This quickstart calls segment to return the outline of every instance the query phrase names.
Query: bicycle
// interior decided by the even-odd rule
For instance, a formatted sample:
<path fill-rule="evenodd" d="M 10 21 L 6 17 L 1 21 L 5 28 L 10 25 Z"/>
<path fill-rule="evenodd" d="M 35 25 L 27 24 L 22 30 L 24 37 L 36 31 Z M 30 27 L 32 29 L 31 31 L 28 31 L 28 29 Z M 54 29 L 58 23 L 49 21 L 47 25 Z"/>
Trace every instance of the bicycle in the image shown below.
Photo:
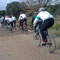
<path fill-rule="evenodd" d="M 24 25 L 19 27 L 22 32 L 27 33 L 28 33 L 28 30 L 27 25 L 23 24 Z"/>
<path fill-rule="evenodd" d="M 48 33 L 47 29 L 45 32 L 44 30 L 45 36 L 46 34 L 47 43 L 44 45 L 49 53 L 54 53 L 54 52 L 56 49 L 56 44 L 55 40 L 53 36 L 48 34 Z M 40 47 L 41 46 L 42 38 L 40 31 L 40 25 L 38 24 L 36 28 L 36 32 L 35 33 L 33 28 L 33 41 L 36 46 Z"/>
<path fill-rule="evenodd" d="M 13 32 L 13 28 L 10 22 L 9 24 L 8 22 L 7 26 L 7 30 L 12 33 Z M 13 22 L 12 21 L 12 23 L 13 23 Z"/>

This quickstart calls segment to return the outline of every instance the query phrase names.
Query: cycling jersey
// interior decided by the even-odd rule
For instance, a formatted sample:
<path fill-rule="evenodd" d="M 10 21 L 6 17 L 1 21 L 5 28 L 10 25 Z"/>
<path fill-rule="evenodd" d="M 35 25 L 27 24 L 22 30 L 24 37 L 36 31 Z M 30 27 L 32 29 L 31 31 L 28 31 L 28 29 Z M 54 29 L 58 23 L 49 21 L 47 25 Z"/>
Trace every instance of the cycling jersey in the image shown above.
<path fill-rule="evenodd" d="M 9 22 L 13 22 L 13 19 L 12 18 L 8 18 Z"/>
<path fill-rule="evenodd" d="M 4 18 L 4 17 L 2 15 L 1 20 L 2 22 Z"/>
<path fill-rule="evenodd" d="M 6 15 L 5 20 L 8 20 L 8 17 Z"/>
<path fill-rule="evenodd" d="M 19 19 L 19 21 L 24 19 L 28 17 L 24 14 L 20 14 L 18 21 Z"/>
<path fill-rule="evenodd" d="M 13 18 L 12 16 L 13 21 L 17 19 L 13 16 Z"/>
<path fill-rule="evenodd" d="M 43 21 L 50 18 L 54 18 L 49 12 L 45 11 L 41 11 L 37 16 L 37 18 L 35 19 L 37 19 L 41 18 Z"/>
<path fill-rule="evenodd" d="M 53 15 L 52 16 L 49 12 L 45 11 L 43 11 L 39 12 L 39 13 L 36 17 L 34 21 L 33 26 L 36 26 L 36 23 L 42 21 L 44 21 L 51 18 L 54 18 Z"/>
<path fill-rule="evenodd" d="M 39 13 L 36 17 L 33 24 L 35 32 L 36 32 L 36 27 L 38 24 L 39 23 L 42 21 L 42 23 L 40 25 L 40 30 L 43 42 L 45 40 L 46 42 L 46 36 L 44 36 L 44 31 L 47 30 L 52 26 L 53 26 L 54 22 L 54 19 L 53 14 L 52 16 L 49 12 L 45 11 L 43 11 L 39 12 Z"/>

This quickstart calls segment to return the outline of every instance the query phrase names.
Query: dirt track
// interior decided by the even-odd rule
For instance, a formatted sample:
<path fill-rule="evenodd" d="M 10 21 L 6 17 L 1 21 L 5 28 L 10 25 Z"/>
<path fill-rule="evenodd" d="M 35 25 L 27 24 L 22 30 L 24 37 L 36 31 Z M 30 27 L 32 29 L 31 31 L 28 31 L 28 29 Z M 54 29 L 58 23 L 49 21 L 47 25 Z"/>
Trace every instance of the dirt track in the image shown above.
<path fill-rule="evenodd" d="M 22 33 L 17 27 L 16 31 L 13 32 L 15 33 L 10 33 L 4 29 L 1 29 L 0 27 L 0 60 L 60 60 L 60 38 L 58 38 L 60 37 L 56 38 L 57 48 L 54 54 L 50 54 L 43 48 L 45 47 L 37 47 L 33 45 L 32 38 L 32 33 L 26 34 Z"/>

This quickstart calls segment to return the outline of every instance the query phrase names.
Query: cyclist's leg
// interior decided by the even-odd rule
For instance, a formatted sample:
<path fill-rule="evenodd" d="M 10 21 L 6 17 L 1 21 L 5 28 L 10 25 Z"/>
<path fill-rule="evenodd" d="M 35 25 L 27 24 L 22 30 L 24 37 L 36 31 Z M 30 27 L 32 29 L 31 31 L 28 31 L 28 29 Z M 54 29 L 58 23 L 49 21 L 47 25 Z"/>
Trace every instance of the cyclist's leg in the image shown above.
<path fill-rule="evenodd" d="M 22 20 L 20 20 L 19 23 L 19 28 L 23 29 L 22 28 Z"/>
<path fill-rule="evenodd" d="M 7 26 L 7 20 L 5 20 L 5 26 Z"/>
<path fill-rule="evenodd" d="M 35 25 L 33 26 L 33 30 L 35 34 L 34 38 L 35 36 L 37 38 L 39 34 L 37 26 L 38 28 L 40 24 L 40 22 L 39 21 L 35 21 Z"/>
<path fill-rule="evenodd" d="M 33 28 L 34 32 L 36 32 L 36 28 L 38 20 L 34 20 L 33 24 Z"/>
<path fill-rule="evenodd" d="M 46 40 L 46 34 L 45 37 L 43 31 L 44 31 L 51 27 L 54 23 L 54 19 L 50 18 L 52 19 L 48 19 L 44 21 L 41 25 L 41 29 L 40 27 L 41 31 L 41 33 L 43 41 L 45 42 Z"/>
<path fill-rule="evenodd" d="M 33 17 L 32 16 L 31 26 L 31 30 L 33 30 L 33 23 L 35 18 Z"/>
<path fill-rule="evenodd" d="M 11 23 L 11 27 L 13 28 L 13 22 L 9 22 Z"/>
<path fill-rule="evenodd" d="M 14 20 L 14 27 L 16 27 L 16 20 Z"/>
<path fill-rule="evenodd" d="M 27 18 L 25 18 L 24 20 L 25 22 L 26 27 L 27 25 Z"/>
<path fill-rule="evenodd" d="M 21 25 L 23 31 L 23 21 L 21 19 Z"/>
<path fill-rule="evenodd" d="M 25 19 L 27 18 L 23 19 L 22 23 L 23 21 L 23 29 L 25 30 L 27 26 L 27 19 Z"/>

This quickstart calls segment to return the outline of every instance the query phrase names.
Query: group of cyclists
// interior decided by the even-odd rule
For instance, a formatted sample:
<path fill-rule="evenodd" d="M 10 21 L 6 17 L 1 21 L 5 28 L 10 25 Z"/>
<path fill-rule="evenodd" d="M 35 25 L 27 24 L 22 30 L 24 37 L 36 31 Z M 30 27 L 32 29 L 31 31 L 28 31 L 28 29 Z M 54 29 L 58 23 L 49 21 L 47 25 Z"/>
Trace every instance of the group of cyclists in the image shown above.
<path fill-rule="evenodd" d="M 53 26 L 54 22 L 54 18 L 53 15 L 52 15 L 43 7 L 42 6 L 39 10 L 39 12 L 34 12 L 34 15 L 33 15 L 31 23 L 32 29 L 34 28 L 34 32 L 36 32 L 36 27 L 40 22 L 40 30 L 42 38 L 42 40 L 43 40 L 41 44 L 45 44 L 47 42 L 46 35 L 45 37 L 43 31 L 46 30 L 52 26 Z M 24 23 L 27 27 L 27 18 L 26 14 L 25 14 L 21 12 L 18 19 L 19 23 L 19 28 L 21 26 L 23 29 L 23 25 Z M 9 24 L 9 22 L 12 26 L 13 28 L 13 23 L 11 22 L 14 22 L 14 26 L 16 26 L 16 18 L 13 16 L 7 16 L 2 20 L 4 21 L 5 19 L 5 25 Z M 2 18 L 3 18 L 3 17 L 2 16 Z M 7 23 L 7 21 L 8 21 L 8 22 Z"/>
<path fill-rule="evenodd" d="M 1 24 L 2 26 L 6 26 L 7 27 L 9 25 L 11 25 L 12 29 L 14 25 L 15 28 L 16 26 L 16 19 L 13 15 L 11 16 L 5 16 L 3 17 L 2 15 L 1 20 Z"/>
<path fill-rule="evenodd" d="M 16 21 L 17 21 L 16 17 L 12 15 L 13 16 L 9 15 L 11 16 L 7 16 L 3 17 L 2 15 L 1 19 L 1 23 L 2 27 L 3 25 L 7 27 L 9 25 L 11 25 L 12 28 L 16 28 Z M 19 24 L 19 28 L 23 29 L 23 26 L 26 25 L 27 27 L 27 18 L 26 14 L 21 12 L 18 19 Z"/>

